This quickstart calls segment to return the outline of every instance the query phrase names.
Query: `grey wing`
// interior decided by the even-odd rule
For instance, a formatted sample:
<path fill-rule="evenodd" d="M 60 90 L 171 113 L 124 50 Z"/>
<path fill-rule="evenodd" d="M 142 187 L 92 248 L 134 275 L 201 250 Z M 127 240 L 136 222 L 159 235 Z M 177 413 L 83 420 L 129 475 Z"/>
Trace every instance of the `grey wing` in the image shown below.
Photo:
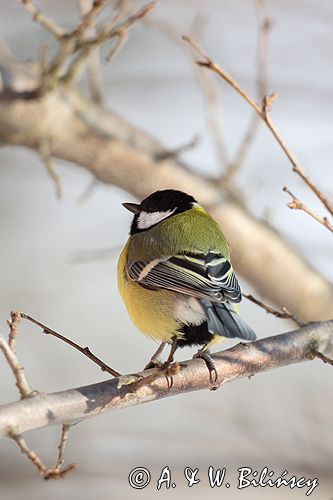
<path fill-rule="evenodd" d="M 159 259 L 149 262 L 140 261 L 129 263 L 129 275 L 133 280 L 138 282 L 141 286 L 153 289 L 166 289 L 175 291 L 198 298 L 205 298 L 215 302 L 222 302 L 226 300 L 233 302 L 240 302 L 242 297 L 238 281 L 235 275 L 230 261 L 215 251 L 211 251 L 207 254 L 183 254 L 169 257 L 165 259 Z"/>

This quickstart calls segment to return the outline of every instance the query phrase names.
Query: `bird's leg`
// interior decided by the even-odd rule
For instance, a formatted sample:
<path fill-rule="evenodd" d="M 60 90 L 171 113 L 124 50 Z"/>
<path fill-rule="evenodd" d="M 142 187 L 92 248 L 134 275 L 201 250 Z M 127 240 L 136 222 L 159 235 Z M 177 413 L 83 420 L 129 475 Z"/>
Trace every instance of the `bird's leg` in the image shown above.
<path fill-rule="evenodd" d="M 178 347 L 177 343 L 177 339 L 175 336 L 172 341 L 172 342 L 168 358 L 164 364 L 164 368 L 166 368 L 172 363 L 174 359 L 174 355 Z"/>
<path fill-rule="evenodd" d="M 214 361 L 206 345 L 196 353 L 193 357 L 194 358 L 200 358 L 204 360 L 209 371 L 209 373 L 210 383 L 213 384 L 217 381 L 218 377 L 217 370 L 216 370 Z"/>
<path fill-rule="evenodd" d="M 162 342 L 159 346 L 157 350 L 155 351 L 147 365 L 143 368 L 146 369 L 160 367 L 162 364 L 160 358 L 160 356 L 163 351 L 166 344 L 166 342 Z"/>
<path fill-rule="evenodd" d="M 171 365 L 174 359 L 174 355 L 178 347 L 177 342 L 177 337 L 174 337 L 172 341 L 172 345 L 171 346 L 169 355 L 166 361 L 161 367 L 165 372 L 168 384 L 170 390 L 173 384 L 173 379 L 172 370 L 170 369 L 170 365 Z"/>

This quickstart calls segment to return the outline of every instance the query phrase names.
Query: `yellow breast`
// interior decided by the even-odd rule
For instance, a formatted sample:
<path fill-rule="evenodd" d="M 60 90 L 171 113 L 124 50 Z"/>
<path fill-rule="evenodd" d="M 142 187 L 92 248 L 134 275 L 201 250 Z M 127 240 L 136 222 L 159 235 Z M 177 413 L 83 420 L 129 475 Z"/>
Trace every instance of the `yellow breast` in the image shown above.
<path fill-rule="evenodd" d="M 170 342 L 175 334 L 179 324 L 172 315 L 176 294 L 166 290 L 151 290 L 144 288 L 129 278 L 127 270 L 128 242 L 120 255 L 118 263 L 118 284 L 119 290 L 127 308 L 130 317 L 134 324 L 146 335 L 160 341 Z"/>

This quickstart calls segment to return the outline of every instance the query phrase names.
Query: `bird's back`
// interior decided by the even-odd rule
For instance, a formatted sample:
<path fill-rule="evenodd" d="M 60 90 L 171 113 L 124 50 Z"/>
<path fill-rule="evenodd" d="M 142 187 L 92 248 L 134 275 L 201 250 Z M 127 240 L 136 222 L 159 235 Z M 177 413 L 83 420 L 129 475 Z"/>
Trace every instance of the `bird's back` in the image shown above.
<path fill-rule="evenodd" d="M 211 250 L 218 250 L 225 258 L 230 259 L 230 251 L 229 246 L 221 230 L 218 225 L 210 215 L 200 206 L 195 206 L 191 210 L 178 214 L 163 221 L 149 230 L 142 233 L 138 233 L 132 236 L 129 241 L 129 259 L 133 261 L 150 261 L 154 259 L 185 253 L 207 253 Z"/>

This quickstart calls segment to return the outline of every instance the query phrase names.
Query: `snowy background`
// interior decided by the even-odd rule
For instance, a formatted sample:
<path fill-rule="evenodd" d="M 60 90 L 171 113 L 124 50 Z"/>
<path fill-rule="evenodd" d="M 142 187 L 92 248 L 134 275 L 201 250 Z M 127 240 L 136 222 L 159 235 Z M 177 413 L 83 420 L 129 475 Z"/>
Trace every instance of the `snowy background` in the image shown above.
<path fill-rule="evenodd" d="M 208 391 L 168 399 L 110 414 L 83 423 L 71 430 L 65 461 L 78 463 L 79 469 L 64 481 L 44 483 L 11 441 L 0 442 L 0 498 L 25 499 L 81 498 L 101 500 L 123 498 L 219 498 L 227 491 L 228 498 L 304 498 L 305 490 L 252 489 L 242 493 L 236 489 L 235 472 L 243 465 L 262 468 L 269 465 L 278 475 L 284 470 L 309 478 L 318 477 L 320 484 L 311 498 L 329 499 L 333 489 L 333 383 L 330 368 L 314 361 L 235 382 L 214 393 Z M 77 201 L 90 182 L 90 175 L 81 168 L 56 161 L 64 191 L 64 199 L 58 202 L 53 187 L 37 154 L 23 149 L 6 147 L 0 150 L 0 333 L 6 334 L 6 320 L 11 309 L 24 310 L 82 345 L 89 345 L 93 352 L 121 372 L 133 372 L 143 367 L 156 346 L 137 331 L 130 321 L 118 294 L 115 274 L 118 249 L 126 241 L 130 217 L 120 204 L 133 198 L 115 187 L 99 186 L 84 204 Z M 269 43 L 268 68 L 269 91 L 279 90 L 279 98 L 274 107 L 274 118 L 283 135 L 313 178 L 332 196 L 333 124 L 333 4 L 324 0 L 268 1 L 268 13 L 275 20 Z M 137 25 L 118 59 L 105 69 L 105 94 L 108 105 L 128 120 L 153 134 L 170 147 L 176 147 L 200 135 L 200 145 L 183 156 L 197 170 L 216 175 L 220 172 L 207 131 L 202 98 L 190 61 L 181 47 L 152 29 Z M 323 209 L 293 173 L 287 160 L 266 129 L 261 126 L 257 139 L 237 180 L 253 213 L 260 217 L 268 215 L 270 222 L 290 240 L 313 265 L 333 280 L 331 234 L 304 214 L 286 208 L 289 199 L 282 189 L 285 184 L 305 202 L 321 213 Z M 161 0 L 154 16 L 172 23 L 180 32 L 187 34 L 197 13 L 205 14 L 206 26 L 202 42 L 207 53 L 219 62 L 254 96 L 257 23 L 254 1 L 246 0 Z M 18 351 L 32 385 L 42 391 L 54 391 L 96 382 L 105 378 L 98 368 L 68 347 L 28 324 L 21 324 Z M 31 20 L 19 3 L 0 0 L 0 33 L 20 59 L 37 58 L 40 43 L 52 43 L 48 34 Z M 219 81 L 221 93 L 221 117 L 225 141 L 232 156 L 246 128 L 252 112 L 235 92 Z M 243 303 L 242 315 L 261 337 L 291 329 L 292 325 L 270 317 L 250 303 Z M 26 438 L 50 465 L 54 464 L 60 428 L 27 433 Z M 79 15 L 75 2 L 39 1 L 38 5 L 65 25 L 71 27 Z M 227 468 L 231 485 L 230 490 L 212 490 L 207 486 L 206 471 L 209 465 Z M 152 471 L 152 484 L 142 491 L 130 489 L 127 479 L 130 469 L 143 465 Z M 6 364 L 0 360 L 0 404 L 17 399 L 16 389 Z M 161 469 L 170 465 L 177 486 L 175 490 L 157 492 L 155 484 Z M 73 263 L 73 256 L 102 248 L 114 248 L 113 256 L 85 263 Z M 200 467 L 201 485 L 188 489 L 182 475 L 185 466 Z M 188 358 L 193 353 L 189 349 L 180 351 L 178 357 Z M 250 290 L 247 283 L 242 282 L 244 291 Z"/>

